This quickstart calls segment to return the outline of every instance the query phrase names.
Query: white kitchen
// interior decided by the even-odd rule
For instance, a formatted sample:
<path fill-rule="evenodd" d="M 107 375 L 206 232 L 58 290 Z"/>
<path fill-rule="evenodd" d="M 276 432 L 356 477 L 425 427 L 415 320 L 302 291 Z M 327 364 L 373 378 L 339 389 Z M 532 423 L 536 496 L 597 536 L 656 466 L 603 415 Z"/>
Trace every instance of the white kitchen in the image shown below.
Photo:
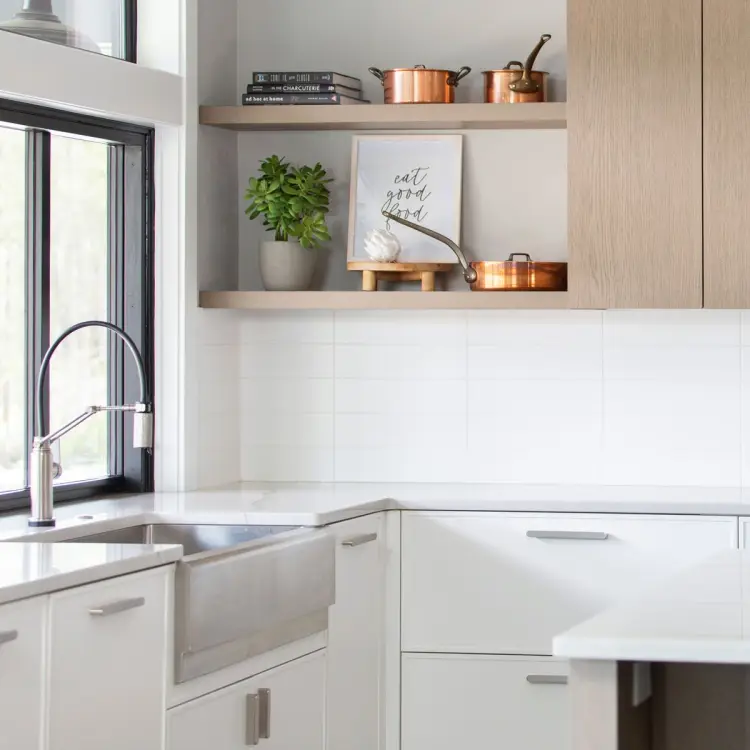
<path fill-rule="evenodd" d="M 506 747 L 522 750 L 737 750 L 750 747 L 745 585 L 750 569 L 750 267 L 744 185 L 750 186 L 750 151 L 743 126 L 750 55 L 738 30 L 749 20 L 741 0 L 566 0 L 359 3 L 334 0 L 315 6 L 283 0 L 0 0 L 0 682 L 0 750 L 443 750 Z"/>

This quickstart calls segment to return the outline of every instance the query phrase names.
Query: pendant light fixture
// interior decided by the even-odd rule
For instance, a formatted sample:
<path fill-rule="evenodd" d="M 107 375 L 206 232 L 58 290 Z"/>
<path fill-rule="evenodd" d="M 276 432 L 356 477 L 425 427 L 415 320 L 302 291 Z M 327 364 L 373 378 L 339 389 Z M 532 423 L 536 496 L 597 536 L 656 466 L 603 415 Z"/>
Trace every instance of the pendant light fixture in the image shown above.
<path fill-rule="evenodd" d="M 52 0 L 24 0 L 22 9 L 16 13 L 13 19 L 0 23 L 0 30 L 8 31 L 42 40 L 99 53 L 101 49 L 93 40 L 61 22 L 57 15 L 53 12 Z"/>

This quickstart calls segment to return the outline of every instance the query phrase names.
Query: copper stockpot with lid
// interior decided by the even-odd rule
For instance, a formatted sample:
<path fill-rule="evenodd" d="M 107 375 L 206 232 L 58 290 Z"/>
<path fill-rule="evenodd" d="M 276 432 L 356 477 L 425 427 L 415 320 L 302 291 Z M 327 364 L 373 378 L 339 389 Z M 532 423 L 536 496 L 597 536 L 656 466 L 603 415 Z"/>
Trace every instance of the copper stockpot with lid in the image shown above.
<path fill-rule="evenodd" d="M 468 262 L 463 252 L 457 244 L 440 233 L 400 217 L 395 214 L 383 211 L 383 215 L 389 219 L 435 239 L 448 246 L 455 254 L 462 268 L 465 281 L 469 284 L 472 291 L 567 291 L 567 262 L 534 262 L 529 254 L 523 253 L 512 253 L 506 261 L 498 261 Z M 515 257 L 524 257 L 524 261 L 516 261 Z"/>
<path fill-rule="evenodd" d="M 463 67 L 456 71 L 437 69 L 429 69 L 422 65 L 418 65 L 411 68 L 397 68 L 384 71 L 378 68 L 370 67 L 369 71 L 380 81 L 384 88 L 384 103 L 393 104 L 453 103 L 455 99 L 455 89 L 461 79 L 471 72 L 471 68 Z"/>
<path fill-rule="evenodd" d="M 549 74 L 545 71 L 534 71 L 533 67 L 539 53 L 544 44 L 552 37 L 548 34 L 543 34 L 524 64 L 515 60 L 510 61 L 503 69 L 483 71 L 485 94 L 485 103 L 519 103 L 542 102 L 547 101 L 547 83 Z"/>

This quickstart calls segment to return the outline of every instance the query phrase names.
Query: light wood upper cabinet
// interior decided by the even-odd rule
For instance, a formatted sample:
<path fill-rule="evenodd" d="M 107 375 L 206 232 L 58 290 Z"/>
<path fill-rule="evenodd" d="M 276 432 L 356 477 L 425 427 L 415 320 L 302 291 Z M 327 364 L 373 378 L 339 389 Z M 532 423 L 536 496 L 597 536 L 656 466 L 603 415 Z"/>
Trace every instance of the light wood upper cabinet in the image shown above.
<path fill-rule="evenodd" d="M 702 306 L 702 233 L 701 0 L 568 0 L 569 249 L 571 306 L 593 308 L 693 308 Z M 714 54 L 725 56 L 725 65 L 737 65 L 740 52 L 740 31 L 736 31 L 737 50 L 717 47 Z M 738 141 L 742 102 L 736 100 L 734 118 Z M 718 0 L 717 4 L 744 6 L 744 0 Z M 734 97 L 741 88 L 735 81 L 731 87 Z M 727 82 L 717 67 L 717 80 Z"/>
<path fill-rule="evenodd" d="M 704 305 L 708 308 L 750 308 L 750 141 L 747 130 L 747 115 L 750 110 L 750 49 L 747 43 L 747 30 L 750 24 L 750 6 L 746 0 L 704 0 L 703 32 L 704 36 L 704 76 L 703 89 L 704 111 Z"/>

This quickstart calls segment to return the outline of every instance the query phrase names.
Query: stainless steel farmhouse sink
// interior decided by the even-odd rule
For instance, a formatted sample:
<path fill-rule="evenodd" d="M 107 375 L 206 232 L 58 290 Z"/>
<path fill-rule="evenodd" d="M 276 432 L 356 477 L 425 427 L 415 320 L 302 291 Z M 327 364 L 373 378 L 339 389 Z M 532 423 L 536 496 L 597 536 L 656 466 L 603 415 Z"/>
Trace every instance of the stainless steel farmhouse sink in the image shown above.
<path fill-rule="evenodd" d="M 284 526 L 171 523 L 152 522 L 97 530 L 95 524 L 76 529 L 60 529 L 33 535 L 33 541 L 133 544 L 182 544 L 185 554 L 176 567 L 174 605 L 175 681 L 179 683 L 201 676 L 293 641 L 326 630 L 328 625 L 328 607 L 335 602 L 335 538 L 326 530 Z"/>
<path fill-rule="evenodd" d="M 182 544 L 186 556 L 212 550 L 219 550 L 272 535 L 294 530 L 301 527 L 291 526 L 271 526 L 253 525 L 245 526 L 179 523 L 148 523 L 88 534 L 62 541 L 77 542 L 132 544 Z"/>

